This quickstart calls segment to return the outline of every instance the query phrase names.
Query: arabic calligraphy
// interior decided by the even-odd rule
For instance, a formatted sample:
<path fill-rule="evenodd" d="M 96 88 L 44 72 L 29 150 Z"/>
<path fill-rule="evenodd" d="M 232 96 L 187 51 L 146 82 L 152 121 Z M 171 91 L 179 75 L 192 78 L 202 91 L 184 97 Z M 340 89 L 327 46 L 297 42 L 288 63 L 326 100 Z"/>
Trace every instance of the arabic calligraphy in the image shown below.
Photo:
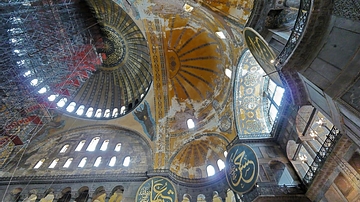
<path fill-rule="evenodd" d="M 276 55 L 272 49 L 267 43 L 261 36 L 259 33 L 258 33 L 253 29 L 247 26 L 244 30 L 244 37 L 246 44 L 248 47 L 251 53 L 254 57 L 258 63 L 269 77 L 278 85 L 282 86 L 282 82 L 280 77 L 277 72 L 277 70 L 274 64 L 275 63 Z"/>
<path fill-rule="evenodd" d="M 144 182 L 140 187 L 136 196 L 136 202 L 177 202 L 176 197 L 176 191 L 173 185 L 168 179 L 161 177 L 153 177 Z"/>
<path fill-rule="evenodd" d="M 226 174 L 227 179 L 230 186 L 235 192 L 243 193 L 251 189 L 256 182 L 258 175 L 258 162 L 255 154 L 251 148 L 244 144 L 236 145 L 229 150 L 228 155 L 226 161 L 227 165 Z"/>

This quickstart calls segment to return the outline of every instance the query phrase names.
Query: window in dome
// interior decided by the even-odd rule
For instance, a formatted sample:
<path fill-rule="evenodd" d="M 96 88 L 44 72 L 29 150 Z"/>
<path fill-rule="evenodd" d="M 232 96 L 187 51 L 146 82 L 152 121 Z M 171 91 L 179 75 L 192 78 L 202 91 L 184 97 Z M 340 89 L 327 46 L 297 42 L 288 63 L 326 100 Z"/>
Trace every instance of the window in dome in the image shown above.
<path fill-rule="evenodd" d="M 226 76 L 231 79 L 232 73 L 232 71 L 230 69 L 226 68 L 225 71 Z"/>
<path fill-rule="evenodd" d="M 79 164 L 78 167 L 83 168 L 85 166 L 87 159 L 87 157 L 86 157 L 82 158 L 82 159 Z"/>
<path fill-rule="evenodd" d="M 46 87 L 42 87 L 38 92 L 38 93 L 42 94 L 46 92 L 47 92 L 47 88 Z"/>
<path fill-rule="evenodd" d="M 120 114 L 124 114 L 125 112 L 125 106 L 122 106 L 120 112 Z"/>
<path fill-rule="evenodd" d="M 67 159 L 67 160 L 63 167 L 66 168 L 68 168 L 71 164 L 73 160 L 73 158 L 71 158 Z"/>
<path fill-rule="evenodd" d="M 66 103 L 67 102 L 67 98 L 63 98 L 61 99 L 57 102 L 57 106 L 59 107 L 63 107 Z"/>
<path fill-rule="evenodd" d="M 38 83 L 38 79 L 34 79 L 33 80 L 32 79 L 30 83 L 32 86 L 36 86 Z"/>
<path fill-rule="evenodd" d="M 215 170 L 213 166 L 212 165 L 208 165 L 207 168 L 207 173 L 208 177 L 213 176 L 215 174 Z"/>
<path fill-rule="evenodd" d="M 224 153 L 224 157 L 227 157 L 228 152 L 226 151 L 224 151 L 223 155 Z"/>
<path fill-rule="evenodd" d="M 98 167 L 100 165 L 102 158 L 103 157 L 99 157 L 95 160 L 94 167 Z"/>
<path fill-rule="evenodd" d="M 68 112 L 73 112 L 75 108 L 76 104 L 75 102 L 71 102 L 66 109 Z"/>
<path fill-rule="evenodd" d="M 49 168 L 54 168 L 57 164 L 59 160 L 60 159 L 57 159 L 53 160 L 54 161 L 50 164 Z"/>
<path fill-rule="evenodd" d="M 116 161 L 116 157 L 114 156 L 113 156 L 110 161 L 109 164 L 110 167 L 113 167 L 115 165 Z"/>
<path fill-rule="evenodd" d="M 126 157 L 125 158 L 123 162 L 123 166 L 128 167 L 130 163 L 130 159 L 131 161 L 130 156 L 128 156 Z"/>
<path fill-rule="evenodd" d="M 192 119 L 188 119 L 187 121 L 187 125 L 189 129 L 191 129 L 195 127 L 195 124 L 193 120 Z"/>
<path fill-rule="evenodd" d="M 115 151 L 119 152 L 121 149 L 121 143 L 118 143 L 115 147 L 114 151 Z"/>
<path fill-rule="evenodd" d="M 140 96 L 141 100 L 144 96 L 144 94 L 141 94 Z"/>
<path fill-rule="evenodd" d="M 107 118 L 111 117 L 110 116 L 110 109 L 106 109 L 104 113 L 104 117 Z"/>
<path fill-rule="evenodd" d="M 84 113 L 84 109 L 85 107 L 86 106 L 82 105 L 77 109 L 76 114 L 80 116 Z"/>
<path fill-rule="evenodd" d="M 224 163 L 220 158 L 217 162 L 217 164 L 219 168 L 220 171 L 225 168 L 225 164 Z"/>
<path fill-rule="evenodd" d="M 87 140 L 82 140 L 78 145 L 75 150 L 76 151 L 81 151 L 81 150 L 84 145 L 86 141 Z"/>
<path fill-rule="evenodd" d="M 95 112 L 95 117 L 98 118 L 102 117 L 101 116 L 102 109 L 101 111 L 101 109 L 97 109 L 96 114 Z"/>
<path fill-rule="evenodd" d="M 40 168 L 43 163 L 44 163 L 45 159 L 42 159 L 39 161 L 38 162 L 34 167 L 34 169 L 36 169 Z"/>
<path fill-rule="evenodd" d="M 33 73 L 29 70 L 27 71 L 22 75 L 25 77 L 27 77 L 31 75 Z"/>
<path fill-rule="evenodd" d="M 97 145 L 100 139 L 99 137 L 94 137 L 91 141 L 86 150 L 87 151 L 95 151 Z"/>
<path fill-rule="evenodd" d="M 217 36 L 221 39 L 226 39 L 226 37 L 222 31 L 218 31 L 220 32 L 215 32 Z"/>
<path fill-rule="evenodd" d="M 67 144 L 63 146 L 59 153 L 65 153 L 69 147 L 69 145 Z"/>
<path fill-rule="evenodd" d="M 86 116 L 90 118 L 91 117 L 92 117 L 93 112 L 93 108 L 91 107 L 87 110 L 86 115 Z"/>
<path fill-rule="evenodd" d="M 114 118 L 118 116 L 118 109 L 116 108 L 114 108 L 112 115 L 113 119 Z"/>
<path fill-rule="evenodd" d="M 105 140 L 102 145 L 100 149 L 102 151 L 106 151 L 109 143 L 109 140 Z"/>
<path fill-rule="evenodd" d="M 54 101 L 58 95 L 50 95 L 48 98 L 49 101 Z"/>

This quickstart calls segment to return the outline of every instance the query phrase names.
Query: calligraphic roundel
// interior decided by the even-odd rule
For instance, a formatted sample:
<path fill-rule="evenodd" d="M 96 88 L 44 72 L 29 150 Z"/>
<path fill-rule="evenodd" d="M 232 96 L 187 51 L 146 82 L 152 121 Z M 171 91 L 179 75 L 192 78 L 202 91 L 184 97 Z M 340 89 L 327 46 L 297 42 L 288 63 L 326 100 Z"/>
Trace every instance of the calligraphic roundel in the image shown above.
<path fill-rule="evenodd" d="M 175 187 L 172 183 L 171 181 L 166 178 L 158 176 L 149 179 L 144 182 L 139 188 L 137 192 L 135 202 L 145 202 L 143 201 L 151 202 L 155 202 L 159 201 L 164 202 L 177 202 L 177 195 Z"/>
<path fill-rule="evenodd" d="M 276 55 L 272 49 L 261 35 L 253 29 L 249 27 L 246 27 L 243 33 L 246 45 L 247 45 L 251 53 L 258 63 L 262 68 L 266 74 L 267 75 L 279 86 L 283 86 L 282 81 L 276 68 L 274 64 L 275 63 Z"/>
<path fill-rule="evenodd" d="M 256 182 L 257 181 L 259 168 L 258 167 L 258 161 L 256 155 L 252 149 L 248 145 L 242 144 L 237 144 L 229 149 L 226 159 L 226 167 L 225 171 L 227 180 L 230 188 L 234 191 L 240 194 L 246 193 L 246 192 L 250 191 Z"/>

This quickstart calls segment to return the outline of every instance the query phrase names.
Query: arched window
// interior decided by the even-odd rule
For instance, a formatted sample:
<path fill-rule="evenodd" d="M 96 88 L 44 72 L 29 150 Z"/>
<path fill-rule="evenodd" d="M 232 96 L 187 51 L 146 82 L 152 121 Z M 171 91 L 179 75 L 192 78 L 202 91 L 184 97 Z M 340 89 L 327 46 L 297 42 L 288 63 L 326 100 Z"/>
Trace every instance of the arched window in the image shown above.
<path fill-rule="evenodd" d="M 87 159 L 87 157 L 86 157 L 82 158 L 82 159 L 79 164 L 78 167 L 83 168 L 85 166 Z"/>
<path fill-rule="evenodd" d="M 46 92 L 47 92 L 47 88 L 46 87 L 42 87 L 38 92 L 38 93 L 42 94 Z"/>
<path fill-rule="evenodd" d="M 230 69 L 226 68 L 225 71 L 226 76 L 231 79 L 232 73 L 232 71 Z"/>
<path fill-rule="evenodd" d="M 75 108 L 76 104 L 75 102 L 71 102 L 66 109 L 68 112 L 73 112 Z"/>
<path fill-rule="evenodd" d="M 67 144 L 63 146 L 59 153 L 65 153 L 69 147 L 69 144 Z"/>
<path fill-rule="evenodd" d="M 41 159 L 41 160 L 37 162 L 37 163 L 34 167 L 34 169 L 36 169 L 40 168 L 43 163 L 45 160 L 46 159 Z"/>
<path fill-rule="evenodd" d="M 188 119 L 187 121 L 187 125 L 189 129 L 191 129 L 195 127 L 195 124 L 193 120 L 192 119 Z"/>
<path fill-rule="evenodd" d="M 91 117 L 92 117 L 93 112 L 93 108 L 91 107 L 87 110 L 86 115 L 86 116 L 90 118 Z"/>
<path fill-rule="evenodd" d="M 94 167 L 98 167 L 100 165 L 102 158 L 103 157 L 99 157 L 95 160 Z"/>
<path fill-rule="evenodd" d="M 67 161 L 65 163 L 63 167 L 66 168 L 68 168 L 71 164 L 73 160 L 73 158 L 71 158 L 67 159 Z"/>
<path fill-rule="evenodd" d="M 212 165 L 208 165 L 207 168 L 207 173 L 208 177 L 213 176 L 215 174 L 215 170 L 213 166 Z"/>
<path fill-rule="evenodd" d="M 58 158 L 54 160 L 53 161 L 50 165 L 49 168 L 54 168 L 57 164 L 59 160 Z"/>
<path fill-rule="evenodd" d="M 106 109 L 104 113 L 104 117 L 107 118 L 111 117 L 110 116 L 110 109 Z"/>
<path fill-rule="evenodd" d="M 100 137 L 94 137 L 91 141 L 86 150 L 87 151 L 95 151 L 97 145 L 100 139 Z"/>
<path fill-rule="evenodd" d="M 109 140 L 105 140 L 102 145 L 100 149 L 102 151 L 106 151 L 109 143 Z"/>
<path fill-rule="evenodd" d="M 36 86 L 38 83 L 38 79 L 34 79 L 33 80 L 32 79 L 30 83 L 32 86 Z"/>
<path fill-rule="evenodd" d="M 128 156 L 126 157 L 125 158 L 123 162 L 123 166 L 128 167 L 130 163 L 130 159 L 131 161 L 130 156 Z"/>
<path fill-rule="evenodd" d="M 113 118 L 117 117 L 119 113 L 118 109 L 116 108 L 114 108 L 112 115 Z"/>
<path fill-rule="evenodd" d="M 119 152 L 121 149 L 121 143 L 118 143 L 115 147 L 114 151 L 115 151 Z"/>
<path fill-rule="evenodd" d="M 219 168 L 220 171 L 225 168 L 225 166 L 224 162 L 220 159 L 218 159 L 217 164 Z"/>
<path fill-rule="evenodd" d="M 101 109 L 97 109 L 96 114 L 95 112 L 95 116 L 96 118 L 100 118 L 101 116 L 102 110 Z"/>
<path fill-rule="evenodd" d="M 63 98 L 61 99 L 57 102 L 57 106 L 59 107 L 63 107 L 66 103 L 67 102 L 67 98 Z"/>
<path fill-rule="evenodd" d="M 224 157 L 227 157 L 228 152 L 226 151 L 224 151 L 223 155 L 224 153 Z"/>
<path fill-rule="evenodd" d="M 113 156 L 110 161 L 109 164 L 110 167 L 113 167 L 115 165 L 116 161 L 116 157 L 114 156 Z"/>
<path fill-rule="evenodd" d="M 82 105 L 77 109 L 76 114 L 80 116 L 83 115 L 85 106 L 83 105 Z"/>
<path fill-rule="evenodd" d="M 55 97 L 58 97 L 58 95 L 50 95 L 48 98 L 49 101 L 53 101 L 57 98 Z"/>
<path fill-rule="evenodd" d="M 120 114 L 124 114 L 125 112 L 125 106 L 122 106 L 120 110 Z"/>
<path fill-rule="evenodd" d="M 80 142 L 76 148 L 75 151 L 81 151 L 81 150 L 84 145 L 86 141 L 87 140 L 84 140 L 80 141 Z"/>

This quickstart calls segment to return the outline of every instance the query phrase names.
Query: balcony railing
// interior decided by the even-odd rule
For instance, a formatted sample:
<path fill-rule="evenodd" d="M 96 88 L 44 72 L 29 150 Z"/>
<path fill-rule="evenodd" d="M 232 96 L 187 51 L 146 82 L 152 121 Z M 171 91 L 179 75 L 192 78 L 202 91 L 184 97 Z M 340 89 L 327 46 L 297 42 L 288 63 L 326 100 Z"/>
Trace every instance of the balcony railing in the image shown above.
<path fill-rule="evenodd" d="M 301 0 L 296 21 L 292 30 L 292 32 L 285 46 L 276 59 L 275 64 L 275 65 L 277 69 L 281 69 L 284 64 L 285 64 L 292 54 L 301 40 L 307 24 L 310 14 L 312 7 L 313 0 Z"/>
<path fill-rule="evenodd" d="M 334 127 L 330 129 L 325 126 L 329 131 L 329 133 L 326 138 L 320 149 L 317 153 L 316 156 L 311 164 L 303 179 L 304 183 L 308 186 L 312 183 L 313 180 L 316 175 L 320 170 L 325 162 L 327 158 L 331 153 L 336 143 L 339 139 L 341 136 L 341 132 L 340 134 L 339 130 Z"/>

